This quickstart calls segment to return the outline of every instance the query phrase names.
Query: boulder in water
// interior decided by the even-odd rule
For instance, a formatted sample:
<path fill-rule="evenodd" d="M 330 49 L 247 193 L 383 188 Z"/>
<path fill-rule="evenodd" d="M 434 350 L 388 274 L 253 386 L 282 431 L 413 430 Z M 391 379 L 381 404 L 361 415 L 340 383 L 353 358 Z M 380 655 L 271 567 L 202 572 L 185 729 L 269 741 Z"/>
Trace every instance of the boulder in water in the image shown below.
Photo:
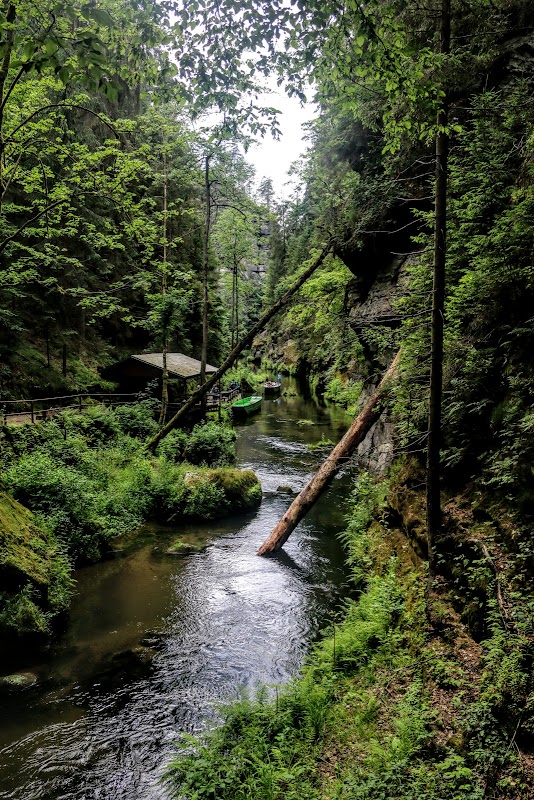
<path fill-rule="evenodd" d="M 206 544 L 197 544 L 185 542 L 177 539 L 164 551 L 163 551 L 165 555 L 179 557 L 201 552 L 206 549 Z"/>
<path fill-rule="evenodd" d="M 0 677 L 0 691 L 9 692 L 22 691 L 32 687 L 38 683 L 38 679 L 37 675 L 31 672 L 22 672 L 18 673 L 14 673 L 6 676 Z"/>

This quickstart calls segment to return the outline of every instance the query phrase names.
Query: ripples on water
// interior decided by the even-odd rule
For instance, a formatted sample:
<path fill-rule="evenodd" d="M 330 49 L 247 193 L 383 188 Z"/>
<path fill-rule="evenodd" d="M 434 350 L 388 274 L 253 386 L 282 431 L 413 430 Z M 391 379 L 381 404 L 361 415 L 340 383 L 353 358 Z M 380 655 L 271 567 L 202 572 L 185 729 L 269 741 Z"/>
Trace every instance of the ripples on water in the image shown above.
<path fill-rule="evenodd" d="M 259 512 L 173 531 L 175 536 L 209 542 L 206 550 L 184 559 L 158 558 L 152 555 L 153 542 L 126 558 L 80 570 L 78 593 L 67 631 L 48 661 L 35 666 L 43 682 L 38 690 L 0 699 L 0 797 L 11 800 L 160 800 L 167 796 L 160 782 L 161 772 L 173 751 L 173 742 L 180 731 L 197 732 L 216 721 L 218 704 L 260 684 L 282 683 L 298 671 L 312 639 L 331 617 L 345 589 L 345 576 L 340 549 L 334 535 L 343 527 L 340 494 L 344 481 L 338 481 L 299 527 L 278 556 L 260 560 L 255 553 L 292 499 L 276 492 L 281 484 L 298 493 L 322 457 L 307 450 L 306 443 L 320 440 L 322 433 L 336 440 L 345 428 L 343 420 L 335 426 L 323 412 L 320 427 L 295 425 L 297 420 L 315 417 L 318 409 L 298 396 L 264 404 L 263 413 L 239 429 L 238 452 L 239 466 L 254 468 L 262 482 L 264 497 Z M 150 664 L 118 656 L 147 641 L 155 644 L 156 653 Z"/>

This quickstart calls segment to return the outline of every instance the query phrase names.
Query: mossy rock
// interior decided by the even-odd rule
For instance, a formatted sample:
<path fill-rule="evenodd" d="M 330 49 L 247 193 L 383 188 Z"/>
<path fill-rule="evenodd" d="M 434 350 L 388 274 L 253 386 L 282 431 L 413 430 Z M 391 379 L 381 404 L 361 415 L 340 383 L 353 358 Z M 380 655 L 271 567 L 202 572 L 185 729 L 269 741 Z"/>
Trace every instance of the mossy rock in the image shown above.
<path fill-rule="evenodd" d="M 0 633 L 33 634 L 48 634 L 51 617 L 67 608 L 72 582 L 70 565 L 58 544 L 46 531 L 41 528 L 29 510 L 5 493 L 0 493 Z"/>
<path fill-rule="evenodd" d="M 297 493 L 293 488 L 287 485 L 281 485 L 279 486 L 278 486 L 276 491 L 281 494 L 290 495 L 296 495 Z"/>
<path fill-rule="evenodd" d="M 38 586 L 46 586 L 48 582 L 49 570 L 46 555 L 46 535 L 35 523 L 31 512 L 7 494 L 3 493 L 0 496 L 0 573 L 2 577 L 2 588 L 12 588 L 19 589 L 29 581 Z"/>
<path fill-rule="evenodd" d="M 197 544 L 184 542 L 178 539 L 173 542 L 167 549 L 163 551 L 165 555 L 180 557 L 204 551 L 206 544 Z"/>
<path fill-rule="evenodd" d="M 10 692 L 23 691 L 36 685 L 38 681 L 37 675 L 30 672 L 23 672 L 19 673 L 14 673 L 6 676 L 0 677 L 0 691 L 5 692 Z"/>
<path fill-rule="evenodd" d="M 207 519 L 219 518 L 235 512 L 251 509 L 260 504 L 262 496 L 261 485 L 253 470 L 241 470 L 234 468 L 221 467 L 187 472 L 184 477 L 184 485 L 186 489 L 185 505 L 183 512 L 186 516 Z"/>

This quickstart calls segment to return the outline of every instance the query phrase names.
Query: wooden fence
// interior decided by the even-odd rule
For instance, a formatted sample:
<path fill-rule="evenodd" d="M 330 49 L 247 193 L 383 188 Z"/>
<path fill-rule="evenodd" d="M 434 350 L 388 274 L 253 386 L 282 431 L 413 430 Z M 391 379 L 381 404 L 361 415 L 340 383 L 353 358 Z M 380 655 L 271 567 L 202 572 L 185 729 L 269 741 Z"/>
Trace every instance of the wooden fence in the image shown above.
<path fill-rule="evenodd" d="M 95 393 L 80 393 L 66 396 L 13 400 L 0 400 L 0 413 L 3 425 L 29 422 L 33 423 L 45 420 L 67 409 L 72 409 L 81 412 L 86 408 L 97 403 L 111 407 L 139 402 L 139 394 Z M 239 396 L 240 388 L 207 394 L 207 410 L 216 410 Z M 174 413 L 181 407 L 182 403 L 170 403 L 168 409 L 168 413 Z"/>
<path fill-rule="evenodd" d="M 44 420 L 66 409 L 73 409 L 80 412 L 85 408 L 97 403 L 113 407 L 119 405 L 138 402 L 138 394 L 90 393 L 80 393 L 71 395 L 30 399 L 10 400 L 0 400 L 0 411 L 4 425 L 11 421 L 15 423 L 28 421 L 33 423 Z"/>

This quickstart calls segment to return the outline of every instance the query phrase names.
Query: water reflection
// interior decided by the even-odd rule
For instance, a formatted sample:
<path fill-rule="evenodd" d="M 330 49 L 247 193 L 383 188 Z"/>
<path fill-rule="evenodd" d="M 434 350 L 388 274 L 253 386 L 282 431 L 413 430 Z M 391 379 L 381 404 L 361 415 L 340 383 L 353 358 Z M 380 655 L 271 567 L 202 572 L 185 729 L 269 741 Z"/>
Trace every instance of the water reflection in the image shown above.
<path fill-rule="evenodd" d="M 346 588 L 340 548 L 334 534 L 342 528 L 345 479 L 338 480 L 295 532 L 282 553 L 268 559 L 257 558 L 255 552 L 286 509 L 291 498 L 277 491 L 281 485 L 299 492 L 322 456 L 307 450 L 308 443 L 339 438 L 347 423 L 342 414 L 335 419 L 298 395 L 264 403 L 263 412 L 238 429 L 239 465 L 253 468 L 262 480 L 265 496 L 258 512 L 179 530 L 180 538 L 208 544 L 205 550 L 180 560 L 153 555 L 154 542 L 175 537 L 178 531 L 149 527 L 145 546 L 125 558 L 80 570 L 77 595 L 67 632 L 47 661 L 36 666 L 43 684 L 36 692 L 1 699 L 0 797 L 16 800 L 92 798 L 143 800 L 166 797 L 158 780 L 178 730 L 197 731 L 216 718 L 218 702 L 236 696 L 245 688 L 284 681 L 297 671 L 313 638 L 330 617 Z M 297 424 L 313 418 L 317 425 Z"/>

